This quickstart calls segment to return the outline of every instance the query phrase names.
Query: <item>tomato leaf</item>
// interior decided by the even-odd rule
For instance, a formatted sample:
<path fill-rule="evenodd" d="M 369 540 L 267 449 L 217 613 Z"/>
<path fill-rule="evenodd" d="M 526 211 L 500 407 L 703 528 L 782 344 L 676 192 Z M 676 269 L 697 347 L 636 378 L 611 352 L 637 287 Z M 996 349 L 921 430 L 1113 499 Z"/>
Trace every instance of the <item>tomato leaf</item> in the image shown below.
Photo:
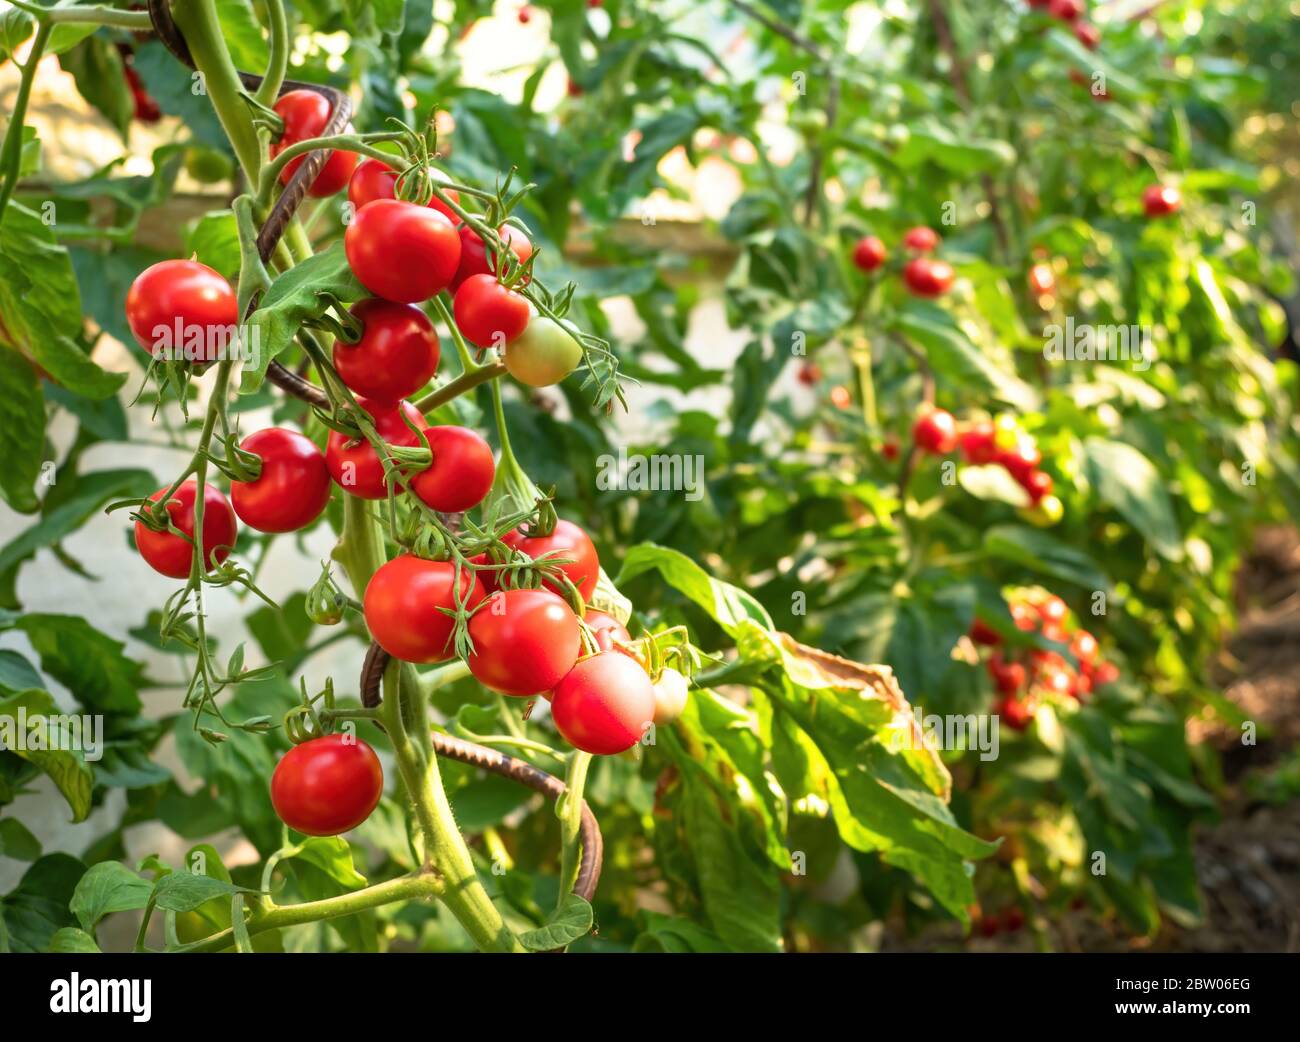
<path fill-rule="evenodd" d="M 232 281 L 237 278 L 241 262 L 240 248 L 236 223 L 233 211 L 227 209 L 210 211 L 196 220 L 185 231 L 185 253 L 193 255 L 200 261 Z"/>
<path fill-rule="evenodd" d="M 7 857 L 15 860 L 33 862 L 41 855 L 41 845 L 39 841 L 22 822 L 13 818 L 0 819 L 0 857 Z"/>
<path fill-rule="evenodd" d="M 1180 531 L 1167 490 L 1167 482 L 1148 458 L 1135 448 L 1125 443 L 1090 436 L 1084 443 L 1090 478 L 1102 499 L 1111 504 L 1142 534 L 1157 553 L 1171 561 L 1182 560 L 1183 550 Z"/>
<path fill-rule="evenodd" d="M 70 909 L 87 933 L 93 936 L 97 924 L 106 916 L 115 912 L 141 909 L 147 906 L 154 885 L 117 861 L 105 861 L 94 865 L 83 875 L 77 885 L 70 902 Z"/>
<path fill-rule="evenodd" d="M 753 623 L 769 631 L 774 630 L 773 622 L 761 604 L 751 595 L 737 587 L 712 577 L 693 561 L 678 551 L 650 543 L 643 543 L 631 548 L 625 556 L 622 568 L 615 582 L 620 589 L 633 578 L 647 571 L 656 569 L 667 582 L 701 607 L 733 638 Z"/>
<path fill-rule="evenodd" d="M 68 906 L 77 882 L 86 869 L 82 862 L 64 853 L 55 853 L 40 858 L 24 874 L 17 887 L 0 899 L 0 952 L 43 952 L 49 950 L 52 940 L 62 928 L 76 926 Z"/>
<path fill-rule="evenodd" d="M 206 902 L 218 898 L 228 898 L 237 893 L 252 893 L 257 892 L 204 874 L 197 874 L 187 871 L 177 871 L 163 876 L 153 885 L 153 899 L 156 906 L 167 911 L 182 912 L 193 912 Z"/>
<path fill-rule="evenodd" d="M 1111 589 L 1111 582 L 1088 554 L 1058 540 L 1049 534 L 1027 526 L 1006 524 L 992 527 L 985 532 L 982 549 L 988 555 L 1017 563 L 1027 568 L 1077 585 L 1088 590 L 1101 591 Z"/>
<path fill-rule="evenodd" d="M 75 954 L 81 954 L 100 953 L 101 951 L 94 937 L 82 930 L 72 927 L 65 927 L 56 931 L 50 941 L 47 951 L 52 953 Z"/>
<path fill-rule="evenodd" d="M 118 132 L 125 139 L 135 111 L 135 102 L 126 78 L 123 60 L 116 47 L 107 37 L 91 35 L 60 56 L 59 67 L 73 76 L 78 91 Z"/>
<path fill-rule="evenodd" d="M 324 251 L 314 255 L 281 275 L 274 281 L 247 323 L 247 347 L 253 358 L 243 369 L 241 393 L 252 393 L 262 385 L 269 363 L 289 347 L 302 324 L 309 319 L 318 318 L 329 309 L 331 295 L 346 303 L 354 302 L 368 295 L 350 268 L 341 241 Z"/>
<path fill-rule="evenodd" d="M 29 514 L 37 509 L 38 502 L 34 492 L 34 486 L 40 471 L 44 449 L 44 401 L 35 373 L 30 363 L 15 350 L 0 345 L 0 450 L 6 465 L 0 469 L 0 495 L 15 510 Z"/>
<path fill-rule="evenodd" d="M 554 914 L 542 927 L 520 934 L 519 939 L 521 944 L 530 951 L 546 951 L 563 947 L 584 936 L 589 932 L 594 921 L 593 911 L 590 904 L 578 894 L 567 894 Z"/>
<path fill-rule="evenodd" d="M 18 741 L 9 739 L 10 734 L 16 738 L 20 720 L 20 710 L 25 710 L 24 718 L 29 725 L 34 718 L 42 718 L 47 721 L 62 714 L 52 697 L 46 690 L 30 689 L 0 700 L 0 725 L 6 733 L 5 747 L 10 752 L 39 769 L 51 779 L 71 808 L 74 822 L 84 821 L 90 814 L 93 779 L 91 771 L 79 753 L 71 750 L 52 748 L 21 748 Z"/>
<path fill-rule="evenodd" d="M 96 630 L 87 620 L 76 616 L 31 613 L 11 624 L 26 633 L 41 661 L 43 671 L 66 686 L 81 705 L 98 712 L 136 713 L 141 707 L 138 691 L 143 684 L 143 667 L 124 654 L 125 645 Z"/>

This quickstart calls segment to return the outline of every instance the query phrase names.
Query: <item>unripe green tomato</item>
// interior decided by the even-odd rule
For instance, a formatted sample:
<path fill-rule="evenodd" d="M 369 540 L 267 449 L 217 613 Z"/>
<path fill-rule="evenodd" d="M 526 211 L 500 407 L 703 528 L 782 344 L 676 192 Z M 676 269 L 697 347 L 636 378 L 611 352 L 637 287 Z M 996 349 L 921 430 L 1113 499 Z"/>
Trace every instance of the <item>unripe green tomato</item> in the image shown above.
<path fill-rule="evenodd" d="M 510 375 L 523 384 L 535 387 L 549 386 L 559 382 L 579 365 L 583 357 L 582 349 L 566 329 L 577 331 L 571 323 L 560 323 L 541 315 L 534 315 L 522 334 L 508 344 L 505 353 L 505 365 Z"/>
<path fill-rule="evenodd" d="M 234 171 L 233 162 L 228 156 L 214 149 L 201 147 L 192 147 L 186 150 L 184 163 L 187 173 L 198 182 L 207 184 L 223 182 L 230 179 Z"/>
<path fill-rule="evenodd" d="M 685 676 L 675 669 L 664 668 L 659 679 L 653 686 L 655 698 L 655 709 L 653 721 L 656 726 L 664 726 L 676 720 L 685 709 L 689 692 L 689 685 Z"/>
<path fill-rule="evenodd" d="M 1052 527 L 1062 519 L 1064 511 L 1063 503 L 1056 495 L 1048 495 L 1031 508 L 1020 511 L 1022 518 L 1039 527 Z"/>
<path fill-rule="evenodd" d="M 343 596 L 331 582 L 318 582 L 308 593 L 305 606 L 306 615 L 317 625 L 337 625 L 343 618 L 345 602 Z"/>

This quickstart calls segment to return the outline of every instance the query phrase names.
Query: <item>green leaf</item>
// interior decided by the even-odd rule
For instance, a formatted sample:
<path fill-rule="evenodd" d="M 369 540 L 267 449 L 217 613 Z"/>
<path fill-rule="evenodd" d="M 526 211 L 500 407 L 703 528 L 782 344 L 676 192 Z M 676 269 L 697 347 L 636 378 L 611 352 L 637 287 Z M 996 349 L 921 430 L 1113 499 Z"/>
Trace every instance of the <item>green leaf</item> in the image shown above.
<path fill-rule="evenodd" d="M 980 466 L 963 466 L 958 469 L 958 482 L 967 493 L 982 500 L 1000 502 L 1019 508 L 1030 507 L 1030 500 L 1027 492 L 1003 466 L 995 464 Z"/>
<path fill-rule="evenodd" d="M 0 649 L 0 689 L 12 693 L 42 686 L 42 680 L 38 672 L 23 655 L 11 649 Z"/>
<path fill-rule="evenodd" d="M 253 360 L 243 369 L 241 393 L 251 393 L 260 387 L 270 362 L 289 347 L 304 321 L 321 316 L 330 307 L 329 294 L 346 303 L 354 302 L 368 295 L 352 272 L 341 241 L 293 267 L 275 280 L 248 321 L 249 348 L 253 353 Z"/>
<path fill-rule="evenodd" d="M 594 921 L 593 911 L 590 904 L 578 894 L 567 894 L 560 906 L 542 927 L 519 934 L 519 941 L 529 951 L 548 951 L 566 946 L 584 936 L 590 931 Z"/>
<path fill-rule="evenodd" d="M 22 822 L 16 819 L 11 818 L 0 820 L 0 856 L 28 862 L 34 861 L 41 855 L 41 844 Z"/>
<path fill-rule="evenodd" d="M 0 495 L 15 510 L 25 513 L 35 511 L 38 503 L 33 489 L 43 462 L 45 417 L 43 397 L 32 365 L 14 349 L 0 346 L 0 452 L 6 463 L 0 470 Z"/>
<path fill-rule="evenodd" d="M 143 682 L 143 667 L 124 654 L 125 645 L 96 630 L 87 620 L 76 616 L 32 613 L 18 620 L 14 626 L 26 633 L 41 661 L 41 666 L 45 673 L 62 683 L 82 705 L 97 712 L 137 713 L 142 705 L 137 692 Z"/>
<path fill-rule="evenodd" d="M 1181 560 L 1183 554 L 1181 536 L 1167 489 L 1168 482 L 1139 450 L 1125 443 L 1090 436 L 1084 443 L 1090 478 L 1100 497 L 1118 510 L 1145 538 L 1160 555 L 1171 561 Z"/>
<path fill-rule="evenodd" d="M 901 167 L 912 168 L 926 162 L 933 162 L 959 175 L 1004 169 L 1015 161 L 1016 154 L 1011 145 L 999 139 L 979 138 L 966 134 L 959 135 L 945 126 L 936 123 L 925 127 L 911 127 L 907 139 L 894 154 L 893 161 Z"/>
<path fill-rule="evenodd" d="M 737 587 L 712 577 L 693 561 L 678 551 L 651 543 L 643 543 L 631 548 L 627 553 L 615 584 L 621 588 L 634 577 L 650 570 L 657 570 L 665 581 L 700 606 L 733 638 L 753 623 L 769 631 L 774 630 L 773 621 L 755 597 Z"/>
<path fill-rule="evenodd" d="M 153 898 L 158 908 L 176 912 L 192 912 L 205 902 L 218 898 L 229 898 L 238 893 L 256 892 L 204 874 L 195 874 L 188 871 L 178 871 L 163 876 L 153 885 Z"/>
<path fill-rule="evenodd" d="M 216 6 L 222 36 L 230 52 L 231 58 L 236 68 L 243 70 L 262 70 L 268 62 L 268 47 L 260 24 L 249 0 L 221 0 Z"/>
<path fill-rule="evenodd" d="M 295 860 L 304 862 L 317 869 L 330 880 L 337 884 L 340 892 L 357 890 L 366 886 L 366 878 L 355 868 L 350 843 L 340 836 L 311 837 L 296 845 L 288 848 L 281 862 Z"/>
<path fill-rule="evenodd" d="M 910 301 L 892 324 L 894 331 L 913 339 L 923 348 L 932 369 L 940 380 L 989 392 L 1002 401 L 1022 411 L 1033 411 L 1039 407 L 1040 397 L 1036 391 L 1006 367 L 997 363 L 974 345 L 944 311 L 931 305 Z"/>
<path fill-rule="evenodd" d="M 85 866 L 77 859 L 61 852 L 42 857 L 29 868 L 15 889 L 0 899 L 0 952 L 43 952 L 48 951 L 55 935 L 63 928 L 76 926 L 69 909 L 69 903 L 78 880 L 85 871 Z"/>
<path fill-rule="evenodd" d="M 1111 582 L 1089 555 L 1037 529 L 1018 525 L 1000 525 L 986 530 L 982 547 L 986 554 L 1016 563 L 1024 567 L 1077 585 L 1084 589 L 1096 591 L 1111 589 Z"/>
<path fill-rule="evenodd" d="M 716 936 L 685 917 L 673 917 L 649 911 L 641 913 L 646 926 L 633 943 L 633 952 L 652 952 L 675 953 L 695 952 L 704 953 L 723 953 L 729 951 L 728 947 Z"/>
<path fill-rule="evenodd" d="M 126 78 L 123 60 L 115 44 L 106 37 L 91 35 L 60 56 L 60 68 L 73 76 L 79 93 L 125 138 L 135 111 L 134 99 Z"/>
<path fill-rule="evenodd" d="M 65 927 L 56 931 L 49 944 L 48 951 L 52 953 L 77 954 L 100 953 L 101 951 L 94 937 L 82 930 L 72 927 Z"/>
<path fill-rule="evenodd" d="M 269 661 L 282 663 L 286 672 L 292 673 L 301 662 L 309 637 L 315 626 L 305 612 L 306 594 L 300 591 L 287 598 L 277 609 L 267 605 L 260 606 L 247 617 L 246 626 Z"/>
<path fill-rule="evenodd" d="M 228 278 L 237 277 L 241 262 L 240 247 L 235 217 L 230 209 L 210 211 L 199 218 L 187 228 L 185 236 L 185 253 L 194 255 L 200 261 Z"/>
<path fill-rule="evenodd" d="M 0 724 L 6 733 L 6 748 L 50 777 L 71 808 L 74 822 L 83 821 L 90 814 L 93 783 L 91 770 L 78 753 L 63 749 L 43 749 L 17 748 L 18 742 L 9 738 L 10 734 L 16 738 L 20 709 L 25 709 L 25 719 L 29 722 L 38 717 L 48 719 L 62 715 L 52 696 L 46 691 L 34 689 L 21 692 L 0 700 Z"/>
<path fill-rule="evenodd" d="M 117 861 L 106 861 L 92 866 L 79 881 L 70 902 L 70 909 L 87 933 L 93 935 L 97 924 L 106 916 L 115 912 L 141 909 L 147 906 L 154 885 Z"/>

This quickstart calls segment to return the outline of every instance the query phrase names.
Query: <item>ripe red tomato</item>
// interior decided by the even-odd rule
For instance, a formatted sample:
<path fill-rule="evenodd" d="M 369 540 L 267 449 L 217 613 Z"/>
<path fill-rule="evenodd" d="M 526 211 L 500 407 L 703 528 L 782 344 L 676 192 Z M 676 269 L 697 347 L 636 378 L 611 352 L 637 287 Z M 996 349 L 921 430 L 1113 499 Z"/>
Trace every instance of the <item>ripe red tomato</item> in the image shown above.
<path fill-rule="evenodd" d="M 938 455 L 945 455 L 952 452 L 957 446 L 958 438 L 955 420 L 951 414 L 941 409 L 930 409 L 918 417 L 913 426 L 913 437 L 917 446 L 927 453 Z"/>
<path fill-rule="evenodd" d="M 1054 484 L 1052 477 L 1048 474 L 1040 470 L 1034 470 L 1028 474 L 1022 482 L 1022 486 L 1028 494 L 1032 502 L 1037 503 L 1052 492 Z"/>
<path fill-rule="evenodd" d="M 1091 665 L 1096 659 L 1098 652 L 1098 643 L 1095 637 L 1087 631 L 1080 629 L 1074 635 L 1070 644 L 1071 651 L 1082 665 Z"/>
<path fill-rule="evenodd" d="M 239 347 L 234 334 L 239 319 L 235 292 L 226 279 L 204 264 L 191 260 L 166 260 L 154 264 L 142 271 L 131 284 L 126 299 L 126 317 L 132 332 L 140 346 L 150 354 L 170 352 L 170 356 L 202 361 L 216 361 L 222 353 Z"/>
<path fill-rule="evenodd" d="M 271 147 L 270 154 L 273 159 L 289 146 L 319 136 L 330 118 L 331 105 L 326 97 L 311 90 L 302 89 L 288 92 L 280 97 L 273 106 L 284 122 L 284 131 L 279 141 Z M 340 150 L 333 150 L 315 180 L 309 188 L 307 193 L 314 197 L 326 197 L 334 194 L 348 185 L 358 161 L 357 154 Z M 281 181 L 286 185 L 306 155 L 290 160 L 280 174 Z"/>
<path fill-rule="evenodd" d="M 689 696 L 689 682 L 685 676 L 675 669 L 666 668 L 661 671 L 660 679 L 652 684 L 655 698 L 655 710 L 653 721 L 656 726 L 665 726 L 676 720 L 684 710 Z"/>
<path fill-rule="evenodd" d="M 574 666 L 582 649 L 578 618 L 562 598 L 546 590 L 518 589 L 494 592 L 470 619 L 469 631 L 475 649 L 468 659 L 469 670 L 484 686 L 507 695 L 530 697 L 553 689 Z"/>
<path fill-rule="evenodd" d="M 854 247 L 852 257 L 854 265 L 859 269 L 865 272 L 874 271 L 884 263 L 887 257 L 887 249 L 882 240 L 874 236 L 859 238 Z"/>
<path fill-rule="evenodd" d="M 1080 43 L 1090 50 L 1096 50 L 1099 45 L 1101 38 L 1100 30 L 1092 24 L 1083 20 L 1078 20 L 1073 26 L 1073 32 Z"/>
<path fill-rule="evenodd" d="M 848 410 L 852 404 L 852 395 L 848 388 L 842 385 L 837 385 L 831 388 L 830 397 L 832 405 L 836 408 L 842 410 Z"/>
<path fill-rule="evenodd" d="M 881 447 L 881 452 L 884 459 L 889 462 L 893 462 L 898 459 L 900 452 L 900 444 L 897 436 L 891 433 L 885 437 Z"/>
<path fill-rule="evenodd" d="M 424 312 L 414 305 L 397 303 L 377 298 L 369 298 L 354 305 L 349 311 L 364 327 L 360 340 L 353 345 L 337 339 L 333 351 L 333 361 L 341 379 L 355 393 L 375 401 L 392 404 L 415 393 L 435 375 L 440 359 L 440 344 L 435 328 Z"/>
<path fill-rule="evenodd" d="M 1001 635 L 980 618 L 976 617 L 972 622 L 969 632 L 970 639 L 977 644 L 993 646 L 1000 644 L 1002 640 Z"/>
<path fill-rule="evenodd" d="M 511 376 L 520 382 L 533 387 L 549 386 L 559 382 L 575 369 L 583 360 L 583 349 L 565 327 L 577 331 L 567 320 L 557 322 L 543 315 L 533 315 L 522 333 L 510 343 L 504 359 L 507 369 Z"/>
<path fill-rule="evenodd" d="M 810 362 L 804 362 L 799 368 L 795 376 L 801 384 L 810 387 L 815 386 L 820 380 L 822 376 L 822 372 L 820 368 L 816 363 Z"/>
<path fill-rule="evenodd" d="M 1016 731 L 1024 731 L 1032 720 L 1034 713 L 1034 709 L 1031 703 L 1008 695 L 999 702 L 995 709 L 1002 722 Z"/>
<path fill-rule="evenodd" d="M 1013 934 L 1023 928 L 1025 921 L 1024 911 L 1019 906 L 1011 906 L 1005 912 L 1003 916 L 1003 926 L 1006 931 Z"/>
<path fill-rule="evenodd" d="M 1085 8 L 1084 0 L 1050 0 L 1048 7 L 1049 14 L 1053 17 L 1066 22 L 1074 22 L 1084 14 Z"/>
<path fill-rule="evenodd" d="M 527 24 L 531 21 L 532 11 L 528 5 L 524 5 L 518 10 L 517 19 L 520 24 Z"/>
<path fill-rule="evenodd" d="M 415 475 L 410 482 L 412 491 L 435 511 L 451 513 L 469 510 L 481 503 L 491 489 L 495 475 L 495 465 L 491 447 L 478 433 L 468 428 L 452 425 L 426 427 L 425 433 L 432 453 L 432 461 L 429 467 Z"/>
<path fill-rule="evenodd" d="M 1180 192 L 1175 187 L 1155 184 L 1149 186 L 1144 190 L 1142 202 L 1145 214 L 1149 217 L 1160 217 L 1175 214 L 1181 207 L 1182 201 Z"/>
<path fill-rule="evenodd" d="M 1037 679 L 1039 684 L 1046 690 L 1062 695 L 1067 695 L 1071 693 L 1074 687 L 1075 680 L 1073 672 L 1067 668 L 1050 667 L 1041 671 Z"/>
<path fill-rule="evenodd" d="M 560 566 L 561 570 L 579 591 L 584 601 L 589 600 L 599 579 L 599 561 L 594 545 L 584 530 L 574 523 L 560 519 L 549 536 L 528 536 L 518 529 L 506 534 L 501 540 L 506 545 L 525 554 L 534 560 L 547 556 L 566 559 L 571 562 Z M 552 583 L 546 582 L 545 587 L 559 593 Z"/>
<path fill-rule="evenodd" d="M 461 259 L 460 240 L 451 221 L 438 211 L 400 200 L 379 199 L 359 209 L 345 232 L 345 252 L 352 270 L 362 284 L 375 295 L 391 301 L 415 303 L 431 298 L 450 285 Z"/>
<path fill-rule="evenodd" d="M 451 285 L 453 291 L 457 290 L 466 279 L 479 274 L 496 274 L 495 268 L 490 264 L 486 246 L 478 234 L 467 225 L 461 224 L 458 229 L 459 239 L 461 246 L 459 265 Z M 511 250 L 522 264 L 531 257 L 533 249 L 529 238 L 520 229 L 507 225 L 501 225 L 498 229 L 498 236 Z"/>
<path fill-rule="evenodd" d="M 1113 663 L 1105 662 L 1097 662 L 1094 667 L 1091 674 L 1092 685 L 1094 689 L 1112 683 L 1118 679 L 1119 670 Z"/>
<path fill-rule="evenodd" d="M 1016 437 L 1016 447 L 998 452 L 996 461 L 1006 468 L 1011 475 L 1023 484 L 1042 462 L 1042 456 L 1033 437 L 1025 434 L 1021 434 Z"/>
<path fill-rule="evenodd" d="M 969 464 L 984 465 L 993 462 L 997 454 L 995 442 L 996 429 L 992 421 L 983 420 L 972 423 L 960 434 L 960 445 L 963 457 Z"/>
<path fill-rule="evenodd" d="M 627 628 L 614 617 L 602 611 L 589 608 L 585 613 L 583 620 L 592 632 L 593 637 L 598 648 L 603 651 L 616 650 L 614 642 L 630 643 L 632 638 Z"/>
<path fill-rule="evenodd" d="M 262 461 L 259 477 L 251 482 L 231 481 L 231 495 L 234 511 L 244 523 L 259 531 L 276 533 L 294 531 L 306 527 L 318 518 L 328 503 L 331 491 L 330 477 L 324 456 L 312 441 L 298 432 L 281 428 L 268 428 L 254 433 L 242 441 L 241 448 L 260 457 Z"/>
<path fill-rule="evenodd" d="M 903 278 L 907 287 L 914 295 L 926 298 L 934 298 L 942 295 L 950 289 L 955 279 L 954 269 L 947 262 L 926 257 L 917 257 L 907 263 L 903 270 Z"/>
<path fill-rule="evenodd" d="M 432 663 L 446 660 L 454 654 L 453 635 L 456 621 L 440 609 L 455 609 L 454 564 L 447 562 L 435 562 L 404 554 L 383 564 L 371 578 L 364 593 L 363 608 L 366 623 L 373 639 L 393 657 L 414 663 Z M 467 568 L 461 570 L 459 590 L 465 609 L 473 609 L 486 596 L 483 587 Z"/>
<path fill-rule="evenodd" d="M 355 211 L 378 199 L 396 199 L 398 171 L 380 160 L 367 158 L 358 165 L 349 182 L 348 197 Z M 443 214 L 454 223 L 460 221 L 455 211 L 435 195 L 432 195 L 427 206 Z M 452 189 L 444 189 L 445 194 L 454 202 L 459 203 L 459 193 Z"/>
<path fill-rule="evenodd" d="M 340 432 L 331 431 L 327 442 L 326 461 L 331 477 L 349 494 L 366 499 L 384 499 L 387 495 L 383 464 L 372 445 L 364 439 L 350 439 Z M 419 446 L 419 436 L 407 426 L 404 416 L 421 428 L 427 428 L 427 421 L 413 405 L 404 401 L 399 405 L 388 405 L 361 399 L 357 402 L 372 418 L 377 433 L 387 444 L 409 447 Z"/>
<path fill-rule="evenodd" d="M 610 651 L 602 652 L 579 661 L 552 691 L 551 710 L 557 729 L 570 744 L 583 751 L 600 755 L 612 755 L 628 750 L 639 741 L 647 725 L 653 722 L 656 709 L 655 693 L 650 678 L 641 665 L 629 656 Z"/>
<path fill-rule="evenodd" d="M 1037 611 L 1029 605 L 1022 602 L 1016 602 L 1009 607 L 1014 622 L 1018 629 L 1028 632 L 1037 629 L 1040 621 Z"/>
<path fill-rule="evenodd" d="M 1060 596 L 1050 595 L 1037 605 L 1037 611 L 1044 625 L 1054 624 L 1060 626 L 1068 614 L 1068 607 Z"/>
<path fill-rule="evenodd" d="M 298 744 L 288 751 L 277 764 L 271 779 L 271 799 L 277 815 L 289 827 L 310 836 L 333 836 L 349 831 L 364 822 L 374 810 L 382 794 L 384 778 L 380 760 L 370 746 L 356 737 L 342 734 L 330 734 Z"/>
<path fill-rule="evenodd" d="M 1031 292 L 1037 295 L 1044 295 L 1053 293 L 1055 289 L 1055 277 L 1052 265 L 1045 263 L 1037 263 L 1030 268 L 1027 278 L 1027 282 Z"/>
<path fill-rule="evenodd" d="M 456 291 L 453 303 L 456 324 L 467 340 L 480 348 L 503 347 L 520 336 L 529 324 L 530 310 L 528 301 L 521 295 L 507 288 L 491 274 L 473 275 L 465 280 Z"/>
<path fill-rule="evenodd" d="M 932 251 L 937 248 L 941 240 L 938 234 L 930 228 L 925 226 L 917 226 L 908 230 L 903 237 L 903 245 L 911 251 L 924 253 Z"/>
<path fill-rule="evenodd" d="M 186 538 L 169 531 L 157 532 L 137 520 L 134 531 L 137 549 L 146 562 L 157 571 L 172 578 L 183 579 L 189 576 L 194 550 L 194 508 L 197 491 L 196 480 L 190 479 L 180 485 L 166 505 L 172 523 Z M 202 545 L 205 565 L 218 564 L 225 560 L 236 541 L 238 527 L 234 512 L 225 495 L 213 486 L 205 484 L 204 495 Z M 168 491 L 165 486 L 149 497 L 156 502 Z"/>
<path fill-rule="evenodd" d="M 986 667 L 992 680 L 999 693 L 1008 696 L 1013 695 L 1023 687 L 1026 679 L 1026 671 L 1024 665 L 1018 662 L 1007 662 L 1000 652 L 995 652 L 990 657 Z"/>

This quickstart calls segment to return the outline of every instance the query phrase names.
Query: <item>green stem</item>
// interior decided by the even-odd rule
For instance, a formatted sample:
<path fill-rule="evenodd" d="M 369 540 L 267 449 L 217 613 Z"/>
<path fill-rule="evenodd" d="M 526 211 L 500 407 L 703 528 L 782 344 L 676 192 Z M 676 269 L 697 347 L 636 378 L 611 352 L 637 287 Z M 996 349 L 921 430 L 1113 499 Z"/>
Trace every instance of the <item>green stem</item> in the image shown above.
<path fill-rule="evenodd" d="M 53 27 L 51 22 L 43 20 L 38 29 L 26 62 L 22 67 L 21 77 L 13 108 L 0 153 L 0 168 L 4 174 L 4 184 L 0 192 L 0 223 L 2 223 L 20 175 L 22 146 L 22 131 L 36 68 L 43 54 Z"/>
<path fill-rule="evenodd" d="M 497 362 L 466 371 L 449 383 L 414 402 L 415 407 L 422 413 L 427 414 L 457 397 L 488 381 L 503 375 L 507 371 L 504 362 Z"/>
<path fill-rule="evenodd" d="M 291 161 L 310 152 L 328 148 L 340 148 L 391 164 L 394 156 L 390 153 L 372 147 L 368 142 L 400 140 L 407 135 L 391 131 L 361 135 L 344 134 L 306 139 L 287 147 L 263 168 L 259 185 L 259 201 L 265 205 L 270 203 L 273 190 L 282 171 Z"/>
<path fill-rule="evenodd" d="M 283 84 L 287 69 L 289 49 L 289 34 L 283 0 L 265 0 L 269 40 L 269 57 L 263 81 L 255 93 L 255 100 L 266 106 L 273 105 Z"/>
<path fill-rule="evenodd" d="M 24 5 L 14 4 L 30 12 L 41 11 L 40 18 L 52 24 L 85 23 L 143 31 L 152 31 L 152 22 L 147 11 L 127 11 L 101 6 L 91 6 L 60 8 L 39 8 L 35 5 Z"/>
<path fill-rule="evenodd" d="M 581 852 L 579 840 L 584 800 L 583 795 L 586 777 L 592 758 L 592 754 L 576 750 L 571 757 L 566 775 L 566 788 L 557 805 L 556 811 L 560 820 L 561 838 L 561 865 L 558 907 L 572 890 L 578 875 Z"/>
<path fill-rule="evenodd" d="M 390 903 L 438 896 L 442 892 L 443 882 L 433 873 L 423 872 L 388 881 L 350 893 L 315 901 L 280 907 L 256 916 L 247 923 L 247 933 L 251 936 L 270 930 L 342 917 Z M 178 950 L 185 952 L 217 952 L 235 946 L 235 931 L 233 927 Z"/>

